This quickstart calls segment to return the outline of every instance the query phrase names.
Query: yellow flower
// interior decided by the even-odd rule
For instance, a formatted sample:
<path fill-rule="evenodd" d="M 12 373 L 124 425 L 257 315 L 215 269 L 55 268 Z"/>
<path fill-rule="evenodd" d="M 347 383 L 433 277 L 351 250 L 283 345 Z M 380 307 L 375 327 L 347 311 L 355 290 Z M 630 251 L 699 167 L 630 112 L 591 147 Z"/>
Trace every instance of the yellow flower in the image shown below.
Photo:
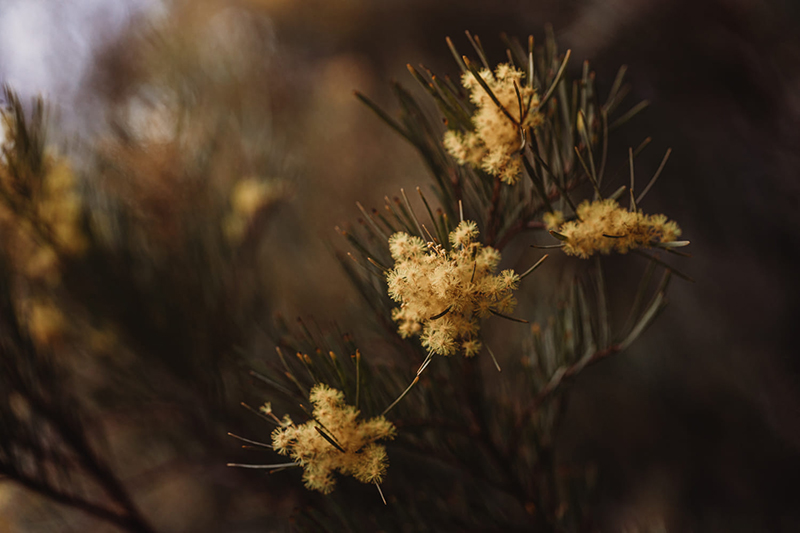
<path fill-rule="evenodd" d="M 522 81 L 523 72 L 508 64 L 501 64 L 496 67 L 494 74 L 489 69 L 482 69 L 480 75 L 505 110 L 501 110 L 471 72 L 464 74 L 461 84 L 470 91 L 470 100 L 477 106 L 472 119 L 474 131 L 465 132 L 449 131 L 444 136 L 443 145 L 459 164 L 467 164 L 481 168 L 490 174 L 501 178 L 504 183 L 513 184 L 518 181 L 521 170 L 521 160 L 518 152 L 521 146 L 521 134 L 519 130 L 534 127 L 542 122 L 542 117 L 537 108 L 539 99 L 534 90 Z M 513 122 L 507 115 L 512 116 Z"/>
<path fill-rule="evenodd" d="M 345 404 L 343 392 L 320 383 L 314 386 L 310 393 L 310 401 L 313 407 L 313 419 L 301 425 L 294 425 L 290 418 L 285 417 L 283 426 L 276 429 L 272 435 L 273 448 L 280 454 L 288 456 L 304 468 L 303 480 L 307 488 L 330 494 L 336 484 L 332 473 L 337 471 L 345 475 L 351 475 L 363 483 L 379 483 L 386 471 L 388 463 L 385 447 L 375 441 L 395 438 L 396 428 L 382 416 L 365 421 L 358 420 L 359 412 L 355 407 Z M 324 438 L 323 433 L 331 440 Z"/>
<path fill-rule="evenodd" d="M 674 242 L 681 233 L 679 226 L 662 214 L 648 215 L 623 209 L 615 200 L 608 199 L 591 202 L 585 201 L 578 206 L 576 213 L 579 219 L 562 224 L 557 232 L 566 239 L 563 250 L 566 254 L 586 258 L 596 253 L 608 254 L 612 251 L 624 254 L 630 250 L 641 247 L 649 247 L 659 243 Z"/>
<path fill-rule="evenodd" d="M 556 211 L 545 213 L 543 216 L 543 221 L 545 225 L 548 230 L 557 230 L 565 221 L 563 213 L 558 210 L 554 210 Z"/>
<path fill-rule="evenodd" d="M 269 202 L 271 195 L 271 183 L 259 181 L 253 178 L 247 178 L 237 182 L 231 193 L 231 203 L 233 211 L 245 217 L 251 217 L 264 205 Z"/>
<path fill-rule="evenodd" d="M 472 357 L 476 355 L 481 351 L 482 345 L 480 341 L 474 339 L 466 341 L 462 344 L 462 348 L 466 357 Z"/>
<path fill-rule="evenodd" d="M 479 318 L 489 316 L 492 311 L 511 312 L 516 302 L 512 294 L 520 279 L 511 269 L 495 274 L 500 258 L 499 251 L 476 242 L 478 235 L 477 225 L 471 221 L 463 221 L 448 237 L 453 247 L 449 252 L 439 246 L 401 232 L 393 234 L 389 240 L 389 247 L 395 262 L 394 268 L 387 274 L 389 296 L 402 305 L 392 311 L 392 318 L 399 323 L 398 332 L 404 338 L 420 334 L 422 345 L 432 352 L 441 355 L 451 355 L 460 350 L 469 357 L 480 352 L 480 344 L 476 338 L 479 332 Z"/>
<path fill-rule="evenodd" d="M 463 248 L 470 245 L 476 238 L 478 234 L 477 224 L 472 221 L 463 221 L 454 231 L 450 233 L 449 238 L 451 244 L 457 248 Z"/>

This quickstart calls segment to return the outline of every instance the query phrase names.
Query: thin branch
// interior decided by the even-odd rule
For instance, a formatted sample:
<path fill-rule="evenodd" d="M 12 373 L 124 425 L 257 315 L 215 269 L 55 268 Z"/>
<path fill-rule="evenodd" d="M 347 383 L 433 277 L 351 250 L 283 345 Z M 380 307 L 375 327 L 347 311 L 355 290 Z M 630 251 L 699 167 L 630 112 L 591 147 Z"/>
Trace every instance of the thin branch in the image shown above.
<path fill-rule="evenodd" d="M 591 355 L 588 359 L 584 358 L 565 369 L 560 372 L 557 371 L 545 387 L 536 395 L 525 412 L 531 413 L 535 412 L 541 404 L 553 395 L 563 384 L 576 376 L 585 368 L 621 351 L 620 345 L 614 344 Z"/>

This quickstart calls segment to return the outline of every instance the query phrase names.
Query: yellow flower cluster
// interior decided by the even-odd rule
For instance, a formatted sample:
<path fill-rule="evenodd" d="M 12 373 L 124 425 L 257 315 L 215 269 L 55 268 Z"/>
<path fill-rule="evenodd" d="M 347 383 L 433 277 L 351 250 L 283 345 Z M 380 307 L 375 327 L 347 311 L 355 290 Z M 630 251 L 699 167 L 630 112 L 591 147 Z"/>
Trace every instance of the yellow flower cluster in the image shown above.
<path fill-rule="evenodd" d="M 275 430 L 272 435 L 273 448 L 280 454 L 289 456 L 304 468 L 303 479 L 306 487 L 326 494 L 331 492 L 336 484 L 333 474 L 336 470 L 345 475 L 351 475 L 363 483 L 379 483 L 387 470 L 388 462 L 385 446 L 376 444 L 377 440 L 395 438 L 396 428 L 382 416 L 365 421 L 358 421 L 359 412 L 355 407 L 345 404 L 343 392 L 321 383 L 314 386 L 310 393 L 310 401 L 313 407 L 313 419 L 302 425 L 295 425 L 288 416 L 284 417 L 283 426 Z M 328 436 L 335 444 L 324 437 L 322 433 Z"/>
<path fill-rule="evenodd" d="M 449 236 L 452 249 L 448 252 L 440 246 L 402 232 L 393 234 L 389 240 L 390 251 L 395 263 L 394 267 L 387 275 L 389 297 L 402 304 L 392 312 L 393 319 L 399 323 L 399 333 L 404 338 L 420 334 L 423 346 L 433 353 L 441 355 L 451 355 L 460 350 L 467 357 L 477 355 L 482 345 L 477 339 L 480 318 L 489 316 L 492 311 L 510 313 L 516 304 L 513 292 L 519 282 L 519 276 L 512 270 L 504 270 L 498 275 L 494 274 L 500 259 L 499 251 L 475 242 L 478 235 L 477 225 L 471 221 L 463 221 Z"/>
<path fill-rule="evenodd" d="M 16 161 L 13 145 L 17 127 L 10 113 L 1 113 L 5 129 L 0 160 L 0 227 L 5 248 L 11 251 L 13 264 L 29 279 L 42 280 L 51 285 L 58 283 L 60 275 L 58 261 L 58 255 L 80 255 L 86 249 L 87 243 L 81 227 L 82 205 L 76 187 L 75 177 L 68 159 L 51 153 L 45 153 L 40 170 L 35 173 L 24 160 Z"/>
<path fill-rule="evenodd" d="M 630 250 L 641 247 L 649 247 L 655 244 L 675 241 L 682 232 L 677 224 L 661 214 L 649 215 L 624 209 L 614 200 L 608 199 L 591 202 L 585 200 L 577 208 L 577 220 L 566 222 L 557 230 L 566 240 L 563 250 L 566 254 L 586 258 L 598 252 L 608 254 L 612 251 L 624 254 Z M 557 212 L 554 217 L 562 216 Z"/>
<path fill-rule="evenodd" d="M 445 134 L 443 143 L 448 152 L 461 164 L 469 164 L 481 168 L 490 174 L 501 178 L 505 183 L 513 184 L 518 181 L 521 170 L 521 159 L 518 153 L 521 146 L 521 130 L 536 126 L 542 122 L 542 116 L 537 110 L 539 99 L 534 90 L 522 81 L 523 72 L 508 64 L 499 64 L 494 73 L 487 69 L 480 70 L 480 75 L 505 110 L 506 114 L 497 105 L 471 72 L 466 73 L 462 78 L 462 85 L 470 91 L 470 99 L 477 107 L 472 119 L 474 131 L 463 133 L 451 130 Z M 510 120 L 506 113 L 512 116 L 514 121 Z M 519 109 L 521 100 L 523 110 Z"/>
<path fill-rule="evenodd" d="M 545 227 L 549 230 L 557 230 L 560 226 L 564 224 L 565 220 L 563 213 L 558 210 L 552 212 L 548 212 L 543 215 L 543 220 Z"/>

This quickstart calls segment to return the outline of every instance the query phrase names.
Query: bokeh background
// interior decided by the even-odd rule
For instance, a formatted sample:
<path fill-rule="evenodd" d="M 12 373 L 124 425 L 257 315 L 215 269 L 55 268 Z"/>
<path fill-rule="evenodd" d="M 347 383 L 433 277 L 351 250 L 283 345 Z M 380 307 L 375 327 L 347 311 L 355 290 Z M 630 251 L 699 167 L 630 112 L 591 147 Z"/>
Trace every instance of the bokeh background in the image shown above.
<path fill-rule="evenodd" d="M 465 29 L 479 35 L 491 57 L 503 60 L 500 32 L 542 39 L 546 22 L 552 24 L 561 48 L 572 48 L 575 73 L 583 59 L 591 61 L 601 93 L 607 90 L 619 66 L 626 63 L 634 97 L 653 102 L 614 142 L 623 150 L 651 135 L 654 143 L 642 156 L 642 168 L 656 169 L 666 147 L 674 148 L 666 171 L 647 199 L 649 209 L 680 221 L 694 258 L 684 267 L 697 283 L 673 283 L 668 310 L 632 349 L 582 373 L 573 391 L 559 445 L 565 456 L 593 462 L 601 473 L 597 508 L 604 530 L 615 531 L 795 531 L 800 528 L 797 481 L 800 474 L 800 367 L 796 336 L 800 288 L 797 277 L 800 219 L 800 5 L 790 0 L 537 0 L 504 2 L 389 0 L 381 2 L 256 0 L 195 2 L 4 0 L 0 6 L 0 78 L 24 98 L 43 93 L 59 122 L 58 141 L 68 146 L 113 137 L 120 119 L 146 121 L 147 135 L 154 135 L 164 88 L 187 82 L 196 98 L 189 113 L 220 112 L 248 101 L 244 114 L 254 118 L 252 141 L 268 152 L 270 176 L 280 182 L 280 202 L 271 213 L 251 264 L 267 301 L 262 315 L 309 316 L 356 329 L 360 318 L 345 278 L 331 251 L 339 238 L 333 228 L 355 218 L 355 201 L 373 207 L 400 189 L 424 185 L 429 178 L 416 152 L 353 97 L 355 88 L 393 111 L 389 80 L 414 85 L 404 65 L 422 63 L 438 72 L 457 73 L 444 39 L 449 35 L 466 50 Z M 224 430 L 220 419 L 195 421 L 170 411 L 180 401 L 152 403 L 160 426 L 149 436 L 138 412 L 126 418 L 124 409 L 105 409 L 95 397 L 114 459 L 143 509 L 160 531 L 286 531 L 298 495 L 283 490 L 279 476 L 255 476 L 223 467 L 233 443 L 189 442 Z M 108 526 L 12 486 L 0 485 L 0 531 L 112 531 Z M 193 183 L 157 187 L 166 174 L 159 170 L 136 179 L 168 198 L 166 219 Z M 223 386 L 226 399 L 246 396 L 233 377 Z M 269 342 L 254 335 L 247 349 L 271 351 Z"/>

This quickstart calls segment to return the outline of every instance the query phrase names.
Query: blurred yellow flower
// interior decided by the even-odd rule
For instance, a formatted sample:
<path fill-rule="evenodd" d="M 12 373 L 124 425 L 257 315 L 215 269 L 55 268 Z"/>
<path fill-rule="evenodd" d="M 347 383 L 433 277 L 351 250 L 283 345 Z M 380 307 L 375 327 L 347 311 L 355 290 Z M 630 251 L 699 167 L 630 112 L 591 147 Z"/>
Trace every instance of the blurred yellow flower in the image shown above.
<path fill-rule="evenodd" d="M 548 212 L 543 215 L 543 221 L 545 225 L 548 230 L 556 230 L 566 221 L 562 211 L 556 210 L 552 212 Z"/>
<path fill-rule="evenodd" d="M 223 221 L 223 230 L 227 238 L 234 243 L 240 242 L 246 234 L 249 227 L 258 213 L 276 202 L 286 195 L 286 188 L 282 182 L 273 180 L 265 181 L 252 177 L 239 180 L 232 188 L 230 196 L 231 211 Z"/>
<path fill-rule="evenodd" d="M 448 152 L 461 164 L 468 164 L 481 168 L 491 175 L 500 177 L 505 183 L 513 184 L 518 181 L 521 170 L 521 159 L 518 153 L 522 144 L 521 130 L 537 126 L 543 121 L 538 109 L 539 99 L 534 90 L 522 81 L 524 72 L 508 64 L 499 64 L 493 73 L 487 69 L 480 70 L 480 76 L 496 97 L 496 103 L 470 71 L 462 76 L 462 85 L 470 91 L 470 99 L 477 107 L 472 119 L 474 131 L 464 133 L 452 130 L 446 132 L 443 143 Z M 498 106 L 498 101 L 504 109 Z"/>
<path fill-rule="evenodd" d="M 452 249 L 446 252 L 441 245 L 425 242 L 421 239 L 401 232 L 393 234 L 389 240 L 390 251 L 395 261 L 394 267 L 387 275 L 389 297 L 402 304 L 392 312 L 393 319 L 399 323 L 398 331 L 403 338 L 420 334 L 422 345 L 435 354 L 451 355 L 461 350 L 466 356 L 476 355 L 482 347 L 477 339 L 479 328 L 479 318 L 489 316 L 492 311 L 507 313 L 512 311 L 516 303 L 512 293 L 520 279 L 511 269 L 503 271 L 498 275 L 494 274 L 500 259 L 500 253 L 475 241 L 478 235 L 477 225 L 471 221 L 463 221 L 449 236 Z"/>

